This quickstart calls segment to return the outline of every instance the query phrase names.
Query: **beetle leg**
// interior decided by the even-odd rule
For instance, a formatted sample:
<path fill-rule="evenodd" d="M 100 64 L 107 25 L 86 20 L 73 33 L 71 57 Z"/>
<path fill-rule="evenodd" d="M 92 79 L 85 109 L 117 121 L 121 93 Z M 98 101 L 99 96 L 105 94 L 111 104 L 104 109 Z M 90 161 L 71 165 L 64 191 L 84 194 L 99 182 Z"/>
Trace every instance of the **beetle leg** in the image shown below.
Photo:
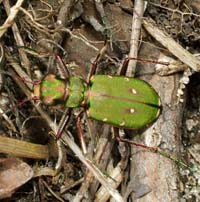
<path fill-rule="evenodd" d="M 89 74 L 88 81 L 89 83 L 89 81 L 93 75 L 95 75 L 98 63 L 102 56 L 106 50 L 107 46 L 107 40 L 106 42 L 105 40 L 104 45 L 99 52 L 94 61 L 92 64 L 92 67 Z"/>
<path fill-rule="evenodd" d="M 76 123 L 79 135 L 81 145 L 83 153 L 86 154 L 87 152 L 87 151 L 84 139 L 84 133 L 81 127 L 81 121 L 82 115 L 84 111 L 82 111 L 78 114 L 77 118 L 77 122 Z"/>
<path fill-rule="evenodd" d="M 151 152 L 160 154 L 162 156 L 172 160 L 173 161 L 178 165 L 186 168 L 193 172 L 193 168 L 188 165 L 182 161 L 181 161 L 172 155 L 164 151 L 157 147 L 150 147 L 146 145 L 142 144 L 126 139 L 120 137 L 119 134 L 119 129 L 115 127 L 114 128 L 114 134 L 116 138 L 119 142 L 122 142 L 134 145 L 135 146 L 143 148 Z"/>
<path fill-rule="evenodd" d="M 25 103 L 33 100 L 37 101 L 40 99 L 36 96 L 31 97 L 27 98 L 26 98 L 23 100 L 19 102 L 11 108 L 13 109 L 11 110 L 15 110 L 14 111 L 19 107 L 23 106 Z"/>
<path fill-rule="evenodd" d="M 61 136 L 63 131 L 67 124 L 67 122 L 68 124 L 71 116 L 71 109 L 70 108 L 66 108 L 60 122 L 58 126 L 58 130 L 56 136 L 57 141 L 59 139 L 60 139 Z M 68 114 L 68 119 L 67 117 Z"/>
<path fill-rule="evenodd" d="M 119 74 L 122 75 L 126 76 L 124 75 L 126 75 L 127 67 L 129 62 L 129 58 L 125 58 L 123 62 L 122 67 Z"/>
<path fill-rule="evenodd" d="M 149 59 L 140 58 L 128 57 L 124 59 L 124 61 L 122 65 L 122 67 L 120 71 L 120 75 L 124 75 L 125 77 L 126 73 L 128 64 L 130 60 L 134 60 L 145 63 L 159 64 L 168 66 L 170 64 L 167 62 L 161 62 L 153 60 L 147 60 Z"/>
<path fill-rule="evenodd" d="M 56 59 L 58 63 L 58 65 L 60 69 L 61 73 L 62 71 L 62 77 L 63 75 L 66 79 L 69 78 L 70 78 L 70 71 L 68 69 L 59 55 L 56 55 Z"/>
<path fill-rule="evenodd" d="M 120 137 L 119 133 L 119 129 L 115 127 L 113 128 L 114 130 L 114 134 L 116 138 L 119 142 L 122 142 L 134 145 L 138 147 L 141 147 L 146 149 L 152 152 L 156 153 L 158 152 L 158 148 L 154 147 L 150 147 L 146 145 L 132 141 L 124 138 Z"/>

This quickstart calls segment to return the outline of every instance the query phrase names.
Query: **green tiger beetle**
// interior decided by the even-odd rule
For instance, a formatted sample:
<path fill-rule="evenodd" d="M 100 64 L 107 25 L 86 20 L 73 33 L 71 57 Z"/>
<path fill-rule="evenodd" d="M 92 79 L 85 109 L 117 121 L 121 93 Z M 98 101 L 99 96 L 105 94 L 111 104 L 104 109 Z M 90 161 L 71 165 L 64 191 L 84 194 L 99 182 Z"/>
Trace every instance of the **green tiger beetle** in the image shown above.
<path fill-rule="evenodd" d="M 91 69 L 88 81 L 85 81 L 77 76 L 70 76 L 69 72 L 64 73 L 69 76 L 65 79 L 62 79 L 53 74 L 47 74 L 41 81 L 34 84 L 34 91 L 33 96 L 35 100 L 39 99 L 43 104 L 50 105 L 62 104 L 67 108 L 60 122 L 56 136 L 57 140 L 61 137 L 62 131 L 67 121 L 66 116 L 67 118 L 68 109 L 79 108 L 83 108 L 89 118 L 109 124 L 114 127 L 114 133 L 118 132 L 118 128 L 127 129 L 139 129 L 150 126 L 159 117 L 162 108 L 160 98 L 158 94 L 151 85 L 144 81 L 134 78 L 121 75 L 120 76 L 100 75 L 95 75 L 98 61 L 101 54 L 100 52 L 95 61 Z M 153 152 L 156 152 L 191 170 L 189 166 L 163 151 L 158 148 L 151 147 L 122 138 L 117 135 L 117 139 L 122 142 L 128 143 L 145 148 Z M 122 67 L 121 74 L 125 74 L 127 65 L 130 60 L 136 60 L 143 61 L 143 59 L 131 58 L 126 58 Z M 80 137 L 80 140 L 83 136 L 83 132 L 81 126 L 80 118 L 83 112 L 83 110 L 77 117 L 77 126 Z M 161 63 L 159 64 L 168 65 L 168 63 L 148 60 L 144 60 L 144 62 Z M 81 142 L 83 152 L 86 153 L 86 149 L 82 139 Z M 60 57 L 58 57 L 58 61 L 61 61 Z M 64 65 L 60 62 L 60 66 Z"/>
<path fill-rule="evenodd" d="M 89 118 L 109 124 L 116 127 L 128 129 L 139 129 L 149 125 L 157 119 L 161 111 L 161 102 L 158 93 L 154 90 L 152 86 L 145 81 L 129 77 L 123 76 L 97 75 L 91 74 L 88 82 L 76 76 L 73 76 L 65 80 L 58 78 L 52 74 L 47 74 L 39 84 L 34 85 L 34 96 L 39 97 L 43 104 L 54 105 L 58 103 L 63 103 L 66 108 L 74 108 L 83 107 L 86 111 L 88 119 Z M 96 65 L 93 65 L 93 69 L 91 72 L 96 72 Z M 59 138 L 60 134 L 56 137 Z M 132 58 L 128 58 L 129 61 Z"/>
<path fill-rule="evenodd" d="M 34 86 L 34 95 L 39 97 L 44 104 L 54 104 L 62 102 L 68 108 L 85 107 L 88 117 L 100 121 L 102 121 L 111 125 L 128 129 L 139 129 L 152 123 L 158 118 L 161 110 L 161 104 L 160 99 L 156 91 L 147 83 L 141 80 L 133 78 L 121 76 L 97 75 L 92 76 L 88 83 L 76 76 L 68 78 L 70 80 L 63 80 L 52 74 L 48 74 L 43 79 L 40 84 Z"/>
<path fill-rule="evenodd" d="M 158 94 L 151 85 L 144 81 L 134 78 L 123 76 L 126 72 L 127 63 L 131 60 L 141 60 L 134 58 L 128 58 L 124 61 L 120 75 L 121 76 L 99 75 L 95 75 L 98 62 L 106 46 L 106 44 L 99 53 L 94 61 L 87 82 L 76 76 L 71 76 L 68 70 L 64 73 L 66 78 L 67 79 L 62 79 L 53 74 L 47 74 L 40 82 L 35 84 L 33 97 L 40 99 L 42 103 L 49 105 L 55 105 L 59 103 L 63 104 L 68 109 L 78 108 L 81 107 L 86 111 L 87 117 L 92 119 L 106 123 L 118 128 L 129 129 L 140 129 L 150 125 L 159 117 L 162 108 L 160 98 Z M 81 123 L 80 118 L 82 114 L 81 112 L 77 117 L 77 126 L 83 151 L 86 153 L 86 148 L 83 142 L 83 132 L 80 125 Z M 62 131 L 67 121 L 66 117 L 68 111 L 65 112 L 60 122 L 58 131 L 56 135 L 57 140 L 61 137 Z M 63 72 L 66 69 L 60 57 L 56 57 Z M 129 142 L 129 141 L 118 137 L 120 141 Z M 138 146 L 141 144 L 132 143 Z M 161 64 L 168 65 L 165 62 Z M 149 60 L 147 62 L 155 62 Z M 147 146 L 141 146 L 148 148 Z"/>

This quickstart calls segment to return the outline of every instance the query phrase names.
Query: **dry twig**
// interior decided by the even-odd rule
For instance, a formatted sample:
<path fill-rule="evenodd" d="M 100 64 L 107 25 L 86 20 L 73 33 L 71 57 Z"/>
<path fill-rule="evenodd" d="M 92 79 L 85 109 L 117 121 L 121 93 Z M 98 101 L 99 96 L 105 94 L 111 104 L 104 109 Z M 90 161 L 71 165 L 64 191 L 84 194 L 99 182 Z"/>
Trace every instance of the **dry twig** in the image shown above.
<path fill-rule="evenodd" d="M 10 9 L 9 15 L 8 16 L 6 20 L 2 26 L 0 28 L 0 39 L 3 35 L 7 30 L 13 23 L 16 16 L 19 11 L 20 8 L 24 1 L 25 0 L 18 0 L 15 5 L 11 8 Z"/>
<path fill-rule="evenodd" d="M 12 26 L 13 35 L 14 35 L 16 42 L 19 47 L 23 47 L 25 46 L 23 41 L 16 23 L 13 23 Z M 19 49 L 19 56 L 22 62 L 22 63 L 27 71 L 28 74 L 31 75 L 30 67 L 30 63 L 26 53 L 21 49 Z M 4 3 L 4 6 L 7 13 L 8 14 L 12 13 L 12 8 L 10 8 L 10 4 L 8 0 L 6 0 L 2 3 Z M 20 9 L 19 5 L 18 7 L 17 6 L 18 10 Z M 26 74 L 25 72 L 25 74 L 24 77 Z"/>
<path fill-rule="evenodd" d="M 198 72 L 200 71 L 200 61 L 193 55 L 185 49 L 173 39 L 168 35 L 161 30 L 156 26 L 154 21 L 151 19 L 144 19 L 143 22 L 143 24 L 146 30 L 158 41 L 165 47 L 175 56 L 181 61 L 185 64 L 187 65 L 195 71 Z"/>
<path fill-rule="evenodd" d="M 140 37 L 140 33 L 142 21 L 142 19 L 144 11 L 144 1 L 142 0 L 136 0 L 135 3 L 133 12 L 132 27 L 131 39 L 130 44 L 130 48 L 129 57 L 136 58 L 137 58 L 138 52 L 138 42 Z M 132 76 L 135 74 L 136 64 L 137 62 L 138 61 L 134 60 L 129 61 L 129 62 L 126 75 L 128 76 Z"/>

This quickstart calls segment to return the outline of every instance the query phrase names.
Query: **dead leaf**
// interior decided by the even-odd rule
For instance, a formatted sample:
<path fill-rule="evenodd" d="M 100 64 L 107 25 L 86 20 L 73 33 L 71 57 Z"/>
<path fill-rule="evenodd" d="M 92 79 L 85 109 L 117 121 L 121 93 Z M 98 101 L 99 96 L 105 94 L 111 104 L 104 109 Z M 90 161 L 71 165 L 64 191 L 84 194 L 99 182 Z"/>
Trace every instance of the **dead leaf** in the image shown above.
<path fill-rule="evenodd" d="M 0 159 L 0 199 L 10 197 L 15 191 L 18 188 L 24 184 L 33 177 L 33 171 L 31 167 L 29 165 L 22 161 L 18 159 L 14 158 L 11 158 L 7 159 Z"/>

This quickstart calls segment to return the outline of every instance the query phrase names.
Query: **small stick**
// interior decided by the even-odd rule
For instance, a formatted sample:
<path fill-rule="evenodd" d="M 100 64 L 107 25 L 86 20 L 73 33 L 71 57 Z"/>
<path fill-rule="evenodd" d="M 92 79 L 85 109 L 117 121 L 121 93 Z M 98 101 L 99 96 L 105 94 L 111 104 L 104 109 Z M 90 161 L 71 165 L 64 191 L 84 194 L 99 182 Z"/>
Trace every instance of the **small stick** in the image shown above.
<path fill-rule="evenodd" d="M 12 28 L 11 26 L 13 33 L 13 34 L 15 38 L 16 43 L 18 47 L 23 47 L 25 46 L 19 30 L 16 23 L 14 23 L 16 22 L 12 23 Z M 21 63 L 23 64 L 25 69 L 26 69 L 29 76 L 31 75 L 30 64 L 30 62 L 27 56 L 27 55 L 23 49 L 19 49 L 19 56 L 22 62 Z M 12 8 L 10 8 L 10 4 L 8 0 L 5 0 L 3 3 L 5 7 L 5 9 L 8 15 L 10 15 L 11 12 L 12 14 Z M 20 9 L 20 5 L 18 5 L 17 9 Z M 20 2 L 23 3 L 23 2 L 24 1 Z"/>
<path fill-rule="evenodd" d="M 143 24 L 146 30 L 158 41 L 165 47 L 175 56 L 181 61 L 185 64 L 186 64 L 195 71 L 198 72 L 200 71 L 200 60 L 199 60 L 193 55 L 188 51 L 185 49 L 172 38 L 156 26 L 154 21 L 152 19 L 148 20 L 144 19 L 143 22 Z"/>
<path fill-rule="evenodd" d="M 0 153 L 4 153 L 15 156 L 24 158 L 41 159 L 48 159 L 49 157 L 49 150 L 48 145 L 44 145 L 36 144 L 20 140 L 3 136 L 0 136 Z"/>
<path fill-rule="evenodd" d="M 2 26 L 0 28 L 0 39 L 7 30 L 10 26 L 12 26 L 13 23 L 15 18 L 19 11 L 19 9 L 23 3 L 25 1 L 23 0 L 18 0 L 15 5 L 11 8 L 10 7 L 10 12 L 6 20 Z"/>
<path fill-rule="evenodd" d="M 132 30 L 130 44 L 130 50 L 129 57 L 136 58 L 137 58 L 138 54 L 138 42 L 140 37 L 140 33 L 142 21 L 142 19 L 144 11 L 144 1 L 142 0 L 136 0 L 134 6 L 133 14 L 132 25 Z M 129 61 L 126 76 L 132 77 L 135 73 L 136 65 L 137 61 L 131 60 L 133 61 Z"/>

